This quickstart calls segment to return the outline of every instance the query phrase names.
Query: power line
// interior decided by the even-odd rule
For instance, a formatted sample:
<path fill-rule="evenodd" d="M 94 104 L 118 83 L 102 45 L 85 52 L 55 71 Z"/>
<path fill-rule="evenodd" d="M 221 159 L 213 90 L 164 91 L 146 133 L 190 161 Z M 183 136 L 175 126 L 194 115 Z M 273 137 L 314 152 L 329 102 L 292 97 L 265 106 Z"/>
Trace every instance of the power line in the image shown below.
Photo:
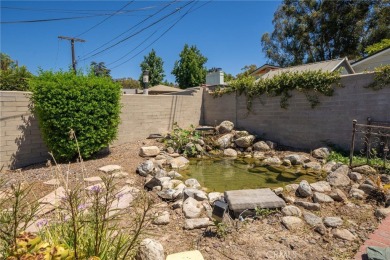
<path fill-rule="evenodd" d="M 88 59 L 98 55 L 99 54 L 108 50 L 118 45 L 131 38 L 147 29 L 160 22 L 167 18 L 176 13 L 190 4 L 194 2 L 194 1 L 195 0 L 191 1 L 181 7 L 176 9 L 172 12 L 168 14 L 156 21 L 142 29 L 123 39 L 96 53 L 88 57 L 87 57 L 83 59 Z"/>
<path fill-rule="evenodd" d="M 104 19 L 95 25 L 91 27 L 83 32 L 75 36 L 75 37 L 79 37 L 92 30 L 100 25 L 106 21 L 120 12 L 125 8 L 134 2 L 135 1 L 131 1 L 129 2 L 117 11 Z"/>
<path fill-rule="evenodd" d="M 157 38 L 147 46 L 136 54 L 132 56 L 132 57 L 121 63 L 109 69 L 111 69 L 111 70 L 116 68 L 126 63 L 136 57 L 144 51 L 151 46 L 160 39 L 167 33 L 178 23 L 187 15 L 191 12 L 191 9 L 198 3 L 194 3 L 194 5 L 189 8 L 186 13 L 185 13 L 173 24 L 166 30 Z"/>
<path fill-rule="evenodd" d="M 11 21 L 1 21 L 0 23 L 3 24 L 11 24 L 26 23 L 30 23 L 49 22 L 56 21 L 69 20 L 82 19 L 95 17 L 100 16 L 106 16 L 106 14 L 96 14 L 98 15 L 82 16 L 72 17 L 54 18 L 47 19 L 29 20 Z"/>
<path fill-rule="evenodd" d="M 179 0 L 173 0 L 162 8 L 148 17 L 144 19 L 135 25 L 125 31 L 119 35 L 110 40 L 99 47 L 89 52 L 82 57 L 83 59 L 87 59 L 91 57 L 93 56 L 87 56 L 93 53 L 107 45 L 133 29 L 137 27 L 148 20 L 152 18 L 161 12 L 174 3 L 178 1 Z"/>

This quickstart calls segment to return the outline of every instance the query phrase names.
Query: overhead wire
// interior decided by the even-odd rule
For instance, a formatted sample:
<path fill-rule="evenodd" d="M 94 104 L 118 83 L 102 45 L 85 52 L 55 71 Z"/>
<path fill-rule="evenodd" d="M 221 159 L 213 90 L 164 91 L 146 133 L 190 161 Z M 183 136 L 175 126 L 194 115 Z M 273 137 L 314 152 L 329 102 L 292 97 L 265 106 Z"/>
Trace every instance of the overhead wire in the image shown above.
<path fill-rule="evenodd" d="M 85 34 L 97 27 L 108 20 L 109 19 L 116 15 L 120 12 L 125 8 L 134 2 L 134 1 L 135 0 L 131 1 L 126 4 L 121 8 L 115 12 L 98 23 L 81 33 L 75 36 L 76 37 L 80 37 L 80 36 Z"/>
<path fill-rule="evenodd" d="M 175 22 L 157 38 L 152 42 L 140 51 L 134 55 L 130 58 L 123 62 L 115 66 L 110 68 L 111 70 L 116 68 L 128 62 L 139 55 L 140 54 L 144 51 L 151 46 L 160 39 L 174 27 L 178 23 L 187 15 L 191 12 L 192 8 L 198 3 L 196 2 L 195 1 L 194 5 L 189 8 L 186 13 L 185 13 Z M 190 2 L 193 3 L 194 1 Z"/>
<path fill-rule="evenodd" d="M 102 16 L 106 16 L 106 14 L 95 14 L 97 15 L 81 16 L 71 17 L 53 18 L 44 19 L 30 20 L 9 21 L 1 21 L 0 23 L 3 24 L 10 24 L 27 23 L 31 23 L 48 22 L 59 21 L 68 20 L 83 19 L 95 17 Z"/>
<path fill-rule="evenodd" d="M 114 38 L 91 51 L 82 57 L 82 59 L 87 59 L 93 56 L 90 55 L 92 54 L 98 50 L 103 48 L 103 47 L 108 45 L 110 43 L 119 38 L 128 32 L 136 28 L 143 23 L 152 18 L 158 14 L 163 11 L 168 7 L 176 2 L 180 1 L 178 0 L 173 0 L 162 8 L 157 11 L 150 16 L 144 19 L 138 23 L 134 25 L 122 33 L 115 37 Z"/>

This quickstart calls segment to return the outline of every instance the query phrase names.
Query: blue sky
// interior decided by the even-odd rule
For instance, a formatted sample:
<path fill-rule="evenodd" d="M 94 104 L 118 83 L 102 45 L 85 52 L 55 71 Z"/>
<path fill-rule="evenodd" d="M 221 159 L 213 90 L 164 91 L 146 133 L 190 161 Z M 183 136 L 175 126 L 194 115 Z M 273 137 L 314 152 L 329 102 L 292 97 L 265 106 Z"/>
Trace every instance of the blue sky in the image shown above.
<path fill-rule="evenodd" d="M 163 60 L 166 77 L 169 81 L 174 81 L 174 77 L 171 73 L 175 60 L 179 60 L 179 55 L 185 43 L 197 46 L 203 55 L 208 58 L 207 67 L 221 67 L 225 72 L 237 75 L 245 65 L 254 64 L 259 66 L 267 62 L 261 50 L 260 39 L 262 34 L 273 30 L 272 21 L 273 15 L 281 1 L 215 1 L 179 1 L 172 3 L 168 1 L 9 1 L 1 1 L 1 51 L 9 55 L 21 65 L 26 65 L 31 72 L 36 73 L 39 67 L 45 70 L 65 70 L 71 65 L 70 42 L 58 39 L 59 35 L 83 38 L 85 43 L 76 43 L 76 55 L 78 59 L 78 68 L 86 69 L 91 61 L 105 62 L 108 68 L 112 69 L 111 75 L 115 78 L 126 77 L 138 78 L 143 57 L 153 48 Z M 88 18 L 56 21 L 51 22 L 9 23 L 4 22 L 91 16 L 94 14 L 102 15 Z M 101 53 L 99 52 L 125 38 L 129 38 Z M 158 13 L 131 30 L 129 29 L 154 14 Z M 121 9 L 120 13 L 110 16 Z"/>

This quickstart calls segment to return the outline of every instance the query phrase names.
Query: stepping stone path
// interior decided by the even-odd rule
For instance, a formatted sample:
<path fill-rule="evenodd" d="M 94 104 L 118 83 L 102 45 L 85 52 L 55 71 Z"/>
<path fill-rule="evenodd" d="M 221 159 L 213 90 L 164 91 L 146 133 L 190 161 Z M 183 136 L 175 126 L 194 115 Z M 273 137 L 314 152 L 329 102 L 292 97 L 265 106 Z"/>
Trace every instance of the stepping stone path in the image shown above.
<path fill-rule="evenodd" d="M 66 196 L 65 191 L 65 190 L 62 186 L 60 187 L 38 200 L 38 202 L 40 205 L 37 211 L 39 215 L 42 215 L 47 213 L 53 210 L 58 206 L 61 199 Z"/>
<path fill-rule="evenodd" d="M 242 190 L 226 191 L 224 196 L 228 204 L 230 209 L 237 215 L 247 209 L 255 209 L 255 207 L 260 208 L 282 208 L 286 206 L 285 201 L 279 197 L 269 188 L 263 189 L 254 189 Z"/>

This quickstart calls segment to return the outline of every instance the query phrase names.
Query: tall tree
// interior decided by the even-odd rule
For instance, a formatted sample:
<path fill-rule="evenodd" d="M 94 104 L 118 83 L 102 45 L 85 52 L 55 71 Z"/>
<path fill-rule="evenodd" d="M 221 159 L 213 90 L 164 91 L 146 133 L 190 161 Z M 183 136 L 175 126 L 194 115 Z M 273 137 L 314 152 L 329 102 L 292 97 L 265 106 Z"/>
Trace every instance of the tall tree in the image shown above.
<path fill-rule="evenodd" d="M 163 67 L 163 63 L 164 63 L 161 57 L 157 56 L 155 51 L 153 48 L 150 53 L 146 56 L 144 56 L 144 60 L 143 61 L 140 65 L 141 70 L 141 74 L 139 80 L 142 86 L 142 79 L 143 75 L 142 74 L 144 70 L 149 70 L 149 84 L 152 86 L 158 85 L 162 83 L 165 76 Z"/>
<path fill-rule="evenodd" d="M 204 57 L 196 46 L 190 46 L 186 43 L 180 55 L 180 60 L 176 61 L 173 68 L 172 73 L 176 78 L 176 81 L 181 89 L 188 88 L 198 86 L 205 83 L 207 70 L 205 66 L 204 66 L 208 59 L 205 56 Z"/>
<path fill-rule="evenodd" d="M 327 60 L 342 57 L 356 58 L 363 54 L 364 47 L 361 43 L 366 36 L 367 42 L 380 41 L 384 35 L 382 26 L 387 18 L 378 18 L 378 14 L 383 14 L 390 7 L 382 4 L 377 0 L 284 0 L 275 13 L 273 21 L 274 26 L 274 30 L 271 34 L 267 33 L 263 34 L 261 41 L 263 49 L 267 58 L 272 63 L 282 66 L 296 65 L 304 63 Z"/>
<path fill-rule="evenodd" d="M 249 76 L 249 75 L 257 69 L 257 66 L 254 64 L 250 64 L 252 65 L 247 65 L 242 68 L 241 71 L 244 71 L 236 75 L 236 78 L 241 78 Z"/>
<path fill-rule="evenodd" d="M 107 68 L 104 62 L 100 62 L 98 63 L 94 61 L 92 61 L 91 64 L 91 70 L 94 75 L 100 77 L 109 77 L 111 78 L 110 74 L 111 70 Z"/>
<path fill-rule="evenodd" d="M 139 89 L 141 88 L 141 84 L 140 84 L 139 80 L 138 80 L 131 78 L 119 78 L 114 80 L 122 85 L 122 88 L 131 89 Z"/>

